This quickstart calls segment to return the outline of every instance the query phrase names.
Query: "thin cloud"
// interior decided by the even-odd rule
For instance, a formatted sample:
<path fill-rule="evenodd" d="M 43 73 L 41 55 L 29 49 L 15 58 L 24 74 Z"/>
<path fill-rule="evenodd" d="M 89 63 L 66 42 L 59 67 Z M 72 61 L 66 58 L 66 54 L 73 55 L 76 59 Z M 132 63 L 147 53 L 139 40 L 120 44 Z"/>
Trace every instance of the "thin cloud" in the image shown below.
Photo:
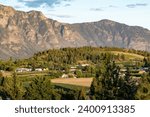
<path fill-rule="evenodd" d="M 105 9 L 112 8 L 119 8 L 117 6 L 113 5 L 108 5 L 110 6 L 99 8 L 91 8 L 90 11 L 104 11 Z"/>
<path fill-rule="evenodd" d="M 109 5 L 110 8 L 118 8 L 118 7 L 113 5 Z"/>
<path fill-rule="evenodd" d="M 94 11 L 103 11 L 103 9 L 99 8 L 92 8 L 89 10 Z"/>
<path fill-rule="evenodd" d="M 72 18 L 74 16 L 69 15 L 65 15 L 64 13 L 64 15 L 52 14 L 48 14 L 46 15 L 53 16 L 61 18 Z"/>
<path fill-rule="evenodd" d="M 139 3 L 135 4 L 129 4 L 125 6 L 129 8 L 134 8 L 138 7 L 142 6 L 140 7 L 148 6 L 148 4 L 144 3 Z"/>
<path fill-rule="evenodd" d="M 138 6 L 147 6 L 149 4 L 143 3 L 144 4 L 141 3 L 139 4 L 135 4 Z"/>
<path fill-rule="evenodd" d="M 68 7 L 72 5 L 70 4 L 65 4 L 64 7 Z"/>
<path fill-rule="evenodd" d="M 28 2 L 32 2 L 37 0 L 23 0 L 21 1 Z"/>
<path fill-rule="evenodd" d="M 127 5 L 126 6 L 126 7 L 131 8 L 135 8 L 137 6 L 134 4 L 129 4 Z"/>
<path fill-rule="evenodd" d="M 21 6 L 17 5 L 15 5 L 14 8 L 18 9 L 23 8 Z"/>
<path fill-rule="evenodd" d="M 25 4 L 25 6 L 29 7 L 36 8 L 40 7 L 42 4 L 46 4 L 51 7 L 55 6 L 53 5 L 58 5 L 62 3 L 60 2 L 67 2 L 72 0 L 19 0 L 17 1 Z"/>

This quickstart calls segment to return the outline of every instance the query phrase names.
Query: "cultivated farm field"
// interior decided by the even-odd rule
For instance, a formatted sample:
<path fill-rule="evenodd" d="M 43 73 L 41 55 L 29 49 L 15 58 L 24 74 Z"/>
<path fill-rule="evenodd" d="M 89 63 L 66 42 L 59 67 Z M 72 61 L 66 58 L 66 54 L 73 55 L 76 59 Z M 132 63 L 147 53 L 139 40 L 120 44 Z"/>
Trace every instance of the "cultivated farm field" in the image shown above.
<path fill-rule="evenodd" d="M 93 78 L 59 78 L 55 79 L 52 79 L 51 82 L 53 83 L 66 84 L 80 86 L 86 87 L 90 87 L 92 82 Z"/>

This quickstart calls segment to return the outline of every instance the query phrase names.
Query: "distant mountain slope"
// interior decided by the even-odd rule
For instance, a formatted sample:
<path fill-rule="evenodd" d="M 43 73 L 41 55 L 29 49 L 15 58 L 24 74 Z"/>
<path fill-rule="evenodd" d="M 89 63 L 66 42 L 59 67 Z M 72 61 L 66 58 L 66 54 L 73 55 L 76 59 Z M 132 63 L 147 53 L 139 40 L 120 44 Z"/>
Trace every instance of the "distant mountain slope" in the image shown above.
<path fill-rule="evenodd" d="M 98 22 L 85 23 L 75 24 L 67 24 L 61 23 L 51 19 L 46 18 L 42 13 L 37 11 L 33 11 L 27 12 L 17 11 L 10 7 L 0 5 L 0 58 L 5 59 L 10 57 L 19 58 L 26 58 L 31 56 L 35 53 L 45 50 L 53 48 L 73 47 L 88 46 L 111 46 L 127 48 L 132 48 L 134 49 L 150 51 L 150 31 L 141 27 L 135 26 L 127 26 L 127 25 L 108 20 L 102 20 Z"/>
<path fill-rule="evenodd" d="M 98 22 L 88 23 L 78 24 L 74 24 L 73 26 L 82 36 L 84 38 L 90 42 L 92 46 L 94 44 L 98 46 L 114 46 L 124 48 L 131 48 L 143 50 L 150 50 L 150 45 L 149 47 L 150 41 L 150 31 L 141 27 L 135 26 L 130 26 L 112 21 L 108 20 L 102 20 Z"/>

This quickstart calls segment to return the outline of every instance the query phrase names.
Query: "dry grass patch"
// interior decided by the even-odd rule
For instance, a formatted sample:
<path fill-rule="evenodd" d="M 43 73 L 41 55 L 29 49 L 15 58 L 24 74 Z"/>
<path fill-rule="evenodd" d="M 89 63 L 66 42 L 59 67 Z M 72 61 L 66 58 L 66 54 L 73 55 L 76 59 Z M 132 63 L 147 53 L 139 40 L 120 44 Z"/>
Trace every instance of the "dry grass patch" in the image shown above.
<path fill-rule="evenodd" d="M 119 54 L 123 54 L 127 57 L 129 57 L 129 59 L 144 59 L 144 56 L 132 53 L 123 52 L 113 51 L 109 51 L 111 52 L 115 54 L 115 55 Z"/>
<path fill-rule="evenodd" d="M 3 71 L 2 74 L 4 77 L 11 77 L 12 76 L 12 72 Z"/>
<path fill-rule="evenodd" d="M 55 79 L 52 79 L 51 82 L 54 83 L 68 84 L 73 85 L 81 86 L 90 87 L 92 82 L 93 78 L 59 78 Z"/>

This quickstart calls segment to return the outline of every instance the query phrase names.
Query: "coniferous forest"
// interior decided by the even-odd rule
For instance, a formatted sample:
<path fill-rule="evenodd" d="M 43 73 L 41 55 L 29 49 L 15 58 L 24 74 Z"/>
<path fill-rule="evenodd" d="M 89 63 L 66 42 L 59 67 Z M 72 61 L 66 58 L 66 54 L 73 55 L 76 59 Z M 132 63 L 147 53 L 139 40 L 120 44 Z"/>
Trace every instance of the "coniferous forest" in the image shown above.
<path fill-rule="evenodd" d="M 42 52 L 37 53 L 30 58 L 22 59 L 18 59 L 10 58 L 7 60 L 0 60 L 0 99 L 9 100 L 136 100 L 134 99 L 141 100 L 150 99 L 150 53 L 143 51 L 134 50 L 117 48 L 99 47 L 82 47 L 78 48 L 71 48 L 53 49 Z M 66 82 L 56 82 L 56 79 L 63 81 L 68 81 Z M 72 84 L 74 80 L 78 81 L 80 83 Z M 81 79 L 85 81 L 82 86 Z M 86 81 L 92 79 L 90 83 Z M 70 83 L 67 82 L 70 81 Z"/>

